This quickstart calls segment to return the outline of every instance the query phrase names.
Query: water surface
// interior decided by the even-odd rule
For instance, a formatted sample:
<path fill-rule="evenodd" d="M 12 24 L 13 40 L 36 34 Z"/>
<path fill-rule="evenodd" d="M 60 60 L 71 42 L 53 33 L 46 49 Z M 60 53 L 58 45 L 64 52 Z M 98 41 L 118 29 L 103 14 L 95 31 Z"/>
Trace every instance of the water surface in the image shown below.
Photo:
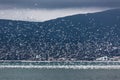
<path fill-rule="evenodd" d="M 18 69 L 14 68 L 15 69 L 11 68 L 13 69 L 9 68 L 1 68 L 0 71 L 0 80 L 120 80 L 120 70 L 114 69 L 115 70 L 109 69 L 111 70 L 105 69 L 83 69 L 85 70 L 79 69 L 25 69 L 19 68 L 21 69 L 16 68 Z"/>

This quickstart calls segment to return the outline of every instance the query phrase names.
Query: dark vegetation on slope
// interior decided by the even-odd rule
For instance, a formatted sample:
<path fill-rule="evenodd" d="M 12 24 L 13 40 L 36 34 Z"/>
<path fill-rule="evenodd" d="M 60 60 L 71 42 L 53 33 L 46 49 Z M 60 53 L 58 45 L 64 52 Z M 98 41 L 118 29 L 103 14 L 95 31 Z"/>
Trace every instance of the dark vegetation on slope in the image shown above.
<path fill-rule="evenodd" d="M 40 23 L 38 22 L 28 22 L 20 21 L 4 20 L 0 20 L 0 60 L 47 60 L 51 58 L 56 59 L 63 58 L 67 60 L 73 59 L 78 60 L 94 60 L 98 57 L 105 56 L 113 57 L 111 56 L 120 56 L 120 9 L 115 9 L 113 10 L 109 10 L 107 11 L 90 14 L 85 14 L 70 16 L 62 18 L 52 20 Z"/>

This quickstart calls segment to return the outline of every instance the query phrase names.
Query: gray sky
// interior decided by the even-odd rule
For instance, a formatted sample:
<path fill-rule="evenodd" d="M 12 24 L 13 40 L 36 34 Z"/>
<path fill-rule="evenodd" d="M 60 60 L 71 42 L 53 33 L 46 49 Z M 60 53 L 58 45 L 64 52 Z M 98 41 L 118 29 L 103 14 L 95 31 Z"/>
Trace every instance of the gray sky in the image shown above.
<path fill-rule="evenodd" d="M 81 8 L 86 7 L 112 7 L 110 8 L 120 7 L 120 0 L 0 0 L 0 7 L 1 9 L 14 8 L 32 8 L 30 9 L 35 8 L 41 8 L 50 9 L 63 8 L 61 9 L 66 8 L 79 8 L 83 7 Z"/>
<path fill-rule="evenodd" d="M 0 0 L 0 19 L 9 19 L 16 20 L 33 21 L 44 21 L 54 19 L 60 17 L 68 16 L 70 15 L 81 14 L 92 13 L 101 11 L 113 8 L 117 8 L 120 7 L 120 0 Z"/>

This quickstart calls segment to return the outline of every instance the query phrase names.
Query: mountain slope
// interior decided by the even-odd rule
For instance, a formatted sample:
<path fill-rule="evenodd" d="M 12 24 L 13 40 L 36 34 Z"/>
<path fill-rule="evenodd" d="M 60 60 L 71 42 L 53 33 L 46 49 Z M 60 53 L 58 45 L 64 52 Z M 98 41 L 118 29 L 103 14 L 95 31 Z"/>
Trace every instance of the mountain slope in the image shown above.
<path fill-rule="evenodd" d="M 3 60 L 37 60 L 47 60 L 50 58 L 58 59 L 60 58 L 64 58 L 67 60 L 71 59 L 80 60 L 93 60 L 101 56 L 110 56 L 108 57 L 115 56 L 119 56 L 120 54 L 120 9 L 113 9 L 115 10 L 110 10 L 102 12 L 95 13 L 89 14 L 83 14 L 71 16 L 66 17 L 52 20 L 41 23 L 15 21 L 5 20 L 0 20 L 0 59 Z"/>

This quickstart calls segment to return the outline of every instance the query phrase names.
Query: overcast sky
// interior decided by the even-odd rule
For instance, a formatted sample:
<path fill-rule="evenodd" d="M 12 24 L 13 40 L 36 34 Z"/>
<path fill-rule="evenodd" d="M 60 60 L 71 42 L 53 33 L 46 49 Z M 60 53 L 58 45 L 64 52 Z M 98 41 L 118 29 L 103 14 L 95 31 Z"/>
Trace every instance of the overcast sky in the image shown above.
<path fill-rule="evenodd" d="M 112 8 L 116 8 L 120 7 L 120 0 L 0 0 L 0 18 L 11 19 L 17 19 L 17 18 L 21 20 L 22 20 L 20 17 L 24 16 L 23 17 L 23 20 L 26 20 L 26 19 L 30 20 L 30 18 L 38 21 L 43 21 L 56 18 L 59 17 L 67 16 L 68 15 L 72 15 L 74 14 L 95 12 L 103 10 Z M 35 15 L 34 14 L 37 13 L 37 16 Z M 8 14 L 9 12 L 10 14 L 10 15 Z M 25 13 L 24 14 L 24 15 L 21 14 Z M 39 18 L 39 19 L 37 18 L 38 16 Z M 27 13 L 26 11 L 27 8 Z M 32 12 L 34 13 L 33 15 Z M 54 12 L 54 17 L 53 15 Z M 44 15 L 41 14 L 46 14 Z M 39 13 L 39 17 L 38 15 Z M 18 15 L 15 15 L 16 14 Z M 43 18 L 40 18 L 41 17 Z"/>
<path fill-rule="evenodd" d="M 88 7 L 120 7 L 120 0 L 0 0 L 0 4 L 1 8 L 16 8 L 14 7 L 19 8 L 45 8 L 49 9 L 62 8 L 73 8 Z"/>

